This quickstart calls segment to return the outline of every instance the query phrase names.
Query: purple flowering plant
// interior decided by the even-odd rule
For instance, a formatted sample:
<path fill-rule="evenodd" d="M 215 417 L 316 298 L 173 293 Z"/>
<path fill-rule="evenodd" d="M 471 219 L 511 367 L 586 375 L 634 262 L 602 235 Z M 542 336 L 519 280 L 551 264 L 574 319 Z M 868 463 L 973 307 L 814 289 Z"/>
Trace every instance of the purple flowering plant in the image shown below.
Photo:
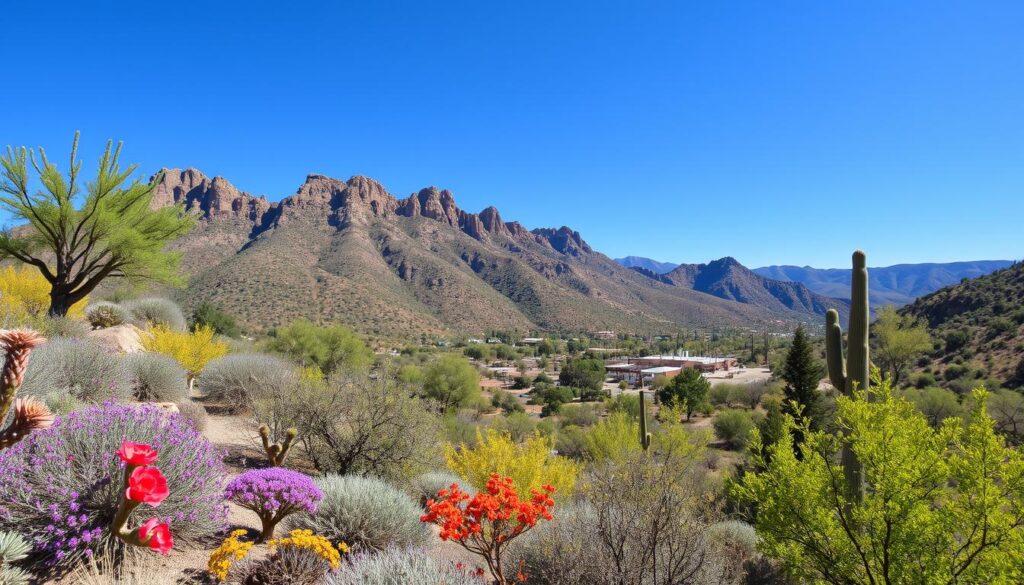
<path fill-rule="evenodd" d="M 314 513 L 318 502 L 322 499 L 323 495 L 312 479 L 305 474 L 277 467 L 248 471 L 233 479 L 228 485 L 225 491 L 225 496 L 240 506 L 255 512 L 262 522 L 261 542 L 273 537 L 274 529 L 280 521 L 289 515 L 298 512 Z"/>
<path fill-rule="evenodd" d="M 125 545 L 108 530 L 120 503 L 124 465 L 115 454 L 124 439 L 149 444 L 159 451 L 159 465 L 169 484 L 176 487 L 153 511 L 160 521 L 168 523 L 177 541 L 194 542 L 225 529 L 227 525 L 227 507 L 224 501 L 223 479 L 226 475 L 222 452 L 213 446 L 183 418 L 151 405 L 104 403 L 59 416 L 50 428 L 33 433 L 10 449 L 0 452 L 0 530 L 12 528 L 30 540 L 39 562 L 58 568 L 67 568 L 94 554 L 107 551 L 116 556 L 122 554 Z"/>

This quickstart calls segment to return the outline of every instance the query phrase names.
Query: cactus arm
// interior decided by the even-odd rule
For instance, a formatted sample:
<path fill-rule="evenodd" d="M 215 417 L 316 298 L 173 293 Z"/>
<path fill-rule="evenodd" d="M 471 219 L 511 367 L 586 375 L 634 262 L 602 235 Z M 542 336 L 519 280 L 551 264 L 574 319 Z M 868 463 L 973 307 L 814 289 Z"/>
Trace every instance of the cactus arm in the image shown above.
<path fill-rule="evenodd" d="M 847 346 L 847 371 L 845 393 L 851 395 L 854 388 L 864 392 L 869 388 L 870 378 L 870 365 L 868 332 L 869 324 L 868 283 L 868 274 L 866 266 L 866 258 L 864 252 L 859 250 L 854 252 L 852 258 L 853 264 L 850 319 Z"/>
<path fill-rule="evenodd" d="M 842 333 L 837 310 L 831 309 L 826 314 L 826 330 L 825 334 L 826 346 L 826 354 L 829 380 L 835 389 L 841 392 L 845 392 L 846 382 L 846 365 L 842 349 Z"/>
<path fill-rule="evenodd" d="M 640 411 L 640 441 L 642 448 L 646 451 L 649 447 L 651 443 L 651 435 L 647 430 L 645 392 L 641 390 L 639 393 Z"/>
<path fill-rule="evenodd" d="M 278 466 L 282 465 L 287 455 L 297 436 L 297 429 L 293 428 L 289 428 L 286 432 L 286 437 L 284 441 L 280 443 L 270 443 L 270 429 L 265 423 L 259 426 L 259 433 L 262 445 L 269 461 L 272 466 Z"/>

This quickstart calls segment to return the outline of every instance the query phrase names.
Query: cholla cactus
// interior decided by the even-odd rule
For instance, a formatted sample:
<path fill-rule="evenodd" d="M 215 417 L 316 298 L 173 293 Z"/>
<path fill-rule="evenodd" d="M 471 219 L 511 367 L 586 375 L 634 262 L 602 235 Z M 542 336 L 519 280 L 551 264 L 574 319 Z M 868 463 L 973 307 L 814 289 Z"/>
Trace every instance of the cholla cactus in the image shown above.
<path fill-rule="evenodd" d="M 641 446 L 645 451 L 649 449 L 652 437 L 647 428 L 647 417 L 645 397 L 645 393 L 642 389 L 639 393 L 640 415 L 640 442 Z"/>
<path fill-rule="evenodd" d="M 293 428 L 289 428 L 286 432 L 285 440 L 281 442 L 270 443 L 270 428 L 264 424 L 259 427 L 259 432 L 264 450 L 271 465 L 276 467 L 282 465 L 287 455 L 297 436 L 297 429 Z"/>
<path fill-rule="evenodd" d="M 13 405 L 15 415 L 9 426 L 0 432 L 0 451 L 19 441 L 32 431 L 50 426 L 55 418 L 46 406 L 34 399 L 16 399 L 17 392 L 23 383 L 29 356 L 32 350 L 46 340 L 35 331 L 24 329 L 19 330 L 0 330 L 0 343 L 4 348 L 6 355 L 0 379 L 0 422 L 4 421 Z"/>

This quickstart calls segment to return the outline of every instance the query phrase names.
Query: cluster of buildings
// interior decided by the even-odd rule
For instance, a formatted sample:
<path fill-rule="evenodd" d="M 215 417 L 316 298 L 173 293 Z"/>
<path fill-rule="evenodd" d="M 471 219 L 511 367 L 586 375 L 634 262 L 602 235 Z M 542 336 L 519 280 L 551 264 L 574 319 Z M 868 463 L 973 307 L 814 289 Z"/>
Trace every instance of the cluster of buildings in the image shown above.
<path fill-rule="evenodd" d="M 629 358 L 624 362 L 610 364 L 606 366 L 609 377 L 617 381 L 624 381 L 633 386 L 646 386 L 652 383 L 656 375 L 671 378 L 677 375 L 685 368 L 697 369 L 703 373 L 713 373 L 719 371 L 728 371 L 739 365 L 736 357 L 720 357 L 692 356 L 687 352 L 683 352 L 679 355 L 655 355 L 636 358 Z"/>

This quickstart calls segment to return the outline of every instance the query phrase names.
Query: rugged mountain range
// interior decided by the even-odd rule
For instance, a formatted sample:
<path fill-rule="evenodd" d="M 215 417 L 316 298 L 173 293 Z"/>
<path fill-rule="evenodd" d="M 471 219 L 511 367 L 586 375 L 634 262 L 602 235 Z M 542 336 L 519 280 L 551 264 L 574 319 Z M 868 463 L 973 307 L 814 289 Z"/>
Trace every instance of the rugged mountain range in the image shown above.
<path fill-rule="evenodd" d="M 991 378 L 1002 384 L 1024 387 L 1024 280 L 1024 263 L 1017 263 L 993 273 L 953 285 L 924 296 L 901 309 L 901 313 L 914 316 L 926 322 L 931 330 L 935 344 L 927 370 L 950 382 L 960 382 L 964 391 Z"/>
<path fill-rule="evenodd" d="M 907 264 L 870 268 L 870 302 L 874 308 L 889 304 L 900 306 L 913 302 L 917 298 L 958 282 L 966 278 L 974 278 L 988 274 L 1011 265 L 1012 261 L 1000 260 L 966 262 Z M 850 269 L 817 269 L 809 267 L 785 266 L 768 266 L 752 270 L 757 274 L 777 280 L 803 283 L 814 292 L 833 297 L 850 298 Z"/>
<path fill-rule="evenodd" d="M 824 296 L 813 292 L 803 284 L 776 280 L 758 275 L 731 257 L 726 257 L 704 264 L 682 264 L 664 274 L 658 274 L 641 266 L 632 269 L 658 281 L 675 286 L 705 293 L 724 299 L 777 311 L 797 311 L 804 314 L 823 316 L 828 309 L 836 308 L 844 317 L 849 307 L 849 301 Z"/>
<path fill-rule="evenodd" d="M 678 266 L 678 263 L 656 261 L 652 259 L 638 256 L 626 256 L 628 257 L 614 259 L 616 262 L 625 267 L 630 268 L 642 268 L 650 271 L 656 274 L 663 274 L 672 270 Z"/>
<path fill-rule="evenodd" d="M 210 178 L 195 169 L 166 170 L 153 198 L 155 207 L 181 202 L 201 218 L 198 227 L 174 245 L 183 252 L 183 268 L 191 275 L 189 287 L 178 295 L 187 306 L 211 299 L 253 329 L 265 329 L 298 317 L 347 323 L 366 333 L 393 336 L 459 332 L 478 333 L 493 329 L 585 331 L 599 329 L 635 332 L 670 330 L 679 326 L 752 326 L 808 319 L 811 315 L 800 307 L 769 306 L 727 300 L 690 288 L 658 281 L 621 266 L 591 248 L 578 233 L 567 227 L 528 230 L 517 222 L 504 221 L 493 206 L 474 214 L 460 209 L 449 191 L 428 187 L 399 200 L 370 178 L 357 176 L 346 181 L 310 174 L 295 194 L 275 203 L 239 190 L 222 177 Z"/>

